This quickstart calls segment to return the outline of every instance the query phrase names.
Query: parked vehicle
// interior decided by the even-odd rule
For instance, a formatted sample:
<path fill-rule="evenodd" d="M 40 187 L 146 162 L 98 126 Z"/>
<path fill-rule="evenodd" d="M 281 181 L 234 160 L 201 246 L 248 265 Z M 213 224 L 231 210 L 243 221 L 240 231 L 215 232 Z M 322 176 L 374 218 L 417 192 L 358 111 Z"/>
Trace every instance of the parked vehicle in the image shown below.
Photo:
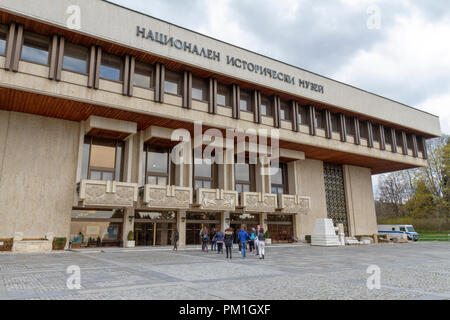
<path fill-rule="evenodd" d="M 415 231 L 413 226 L 411 225 L 378 225 L 378 233 L 383 234 L 389 233 L 391 237 L 396 237 L 400 238 L 402 234 L 406 233 L 408 240 L 411 240 L 418 241 L 419 237 L 418 233 Z"/>

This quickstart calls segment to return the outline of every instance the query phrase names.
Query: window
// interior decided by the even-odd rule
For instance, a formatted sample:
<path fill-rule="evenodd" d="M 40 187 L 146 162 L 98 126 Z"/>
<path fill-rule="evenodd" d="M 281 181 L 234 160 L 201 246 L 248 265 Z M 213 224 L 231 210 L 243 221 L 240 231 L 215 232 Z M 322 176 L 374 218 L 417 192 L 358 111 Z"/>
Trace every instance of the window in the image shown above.
<path fill-rule="evenodd" d="M 413 149 L 413 139 L 411 134 L 406 134 L 407 142 L 407 148 L 409 149 Z"/>
<path fill-rule="evenodd" d="M 373 141 L 378 142 L 380 142 L 381 141 L 380 136 L 380 129 L 379 125 L 373 125 L 372 129 L 373 133 Z"/>
<path fill-rule="evenodd" d="M 360 121 L 360 137 L 368 140 L 369 135 L 368 132 L 368 122 L 366 121 Z"/>
<path fill-rule="evenodd" d="M 279 169 L 276 174 L 272 175 L 271 178 L 271 188 L 272 194 L 288 194 L 287 173 L 287 165 L 283 163 L 279 163 Z"/>
<path fill-rule="evenodd" d="M 231 103 L 230 102 L 231 98 L 230 87 L 222 84 L 218 84 L 217 87 L 217 104 L 221 106 L 228 107 L 230 107 Z"/>
<path fill-rule="evenodd" d="M 254 182 L 254 169 L 255 171 L 254 165 L 243 163 L 236 163 L 235 166 L 235 188 L 238 193 L 254 191 L 253 180 Z"/>
<path fill-rule="evenodd" d="M 416 137 L 417 141 L 418 151 L 422 153 L 423 155 L 424 151 L 424 146 L 422 142 L 422 138 L 423 140 L 422 136 L 418 136 Z"/>
<path fill-rule="evenodd" d="M 177 95 L 181 95 L 182 79 L 181 74 L 174 72 L 170 71 L 166 71 L 165 73 L 164 92 L 170 94 Z"/>
<path fill-rule="evenodd" d="M 283 120 L 289 121 L 291 119 L 290 112 L 290 108 L 288 102 L 284 101 L 280 101 L 280 119 Z"/>
<path fill-rule="evenodd" d="M 272 100 L 270 97 L 265 96 L 261 96 L 261 105 L 260 109 L 261 111 L 261 115 L 264 116 L 271 117 L 273 113 L 273 109 Z"/>
<path fill-rule="evenodd" d="M 64 55 L 62 68 L 65 70 L 70 71 L 86 74 L 88 65 L 88 48 L 84 47 L 72 44 L 73 43 L 66 43 L 64 49 Z"/>
<path fill-rule="evenodd" d="M 392 138 L 391 129 L 385 127 L 384 130 L 385 139 L 385 143 L 391 145 L 392 143 Z"/>
<path fill-rule="evenodd" d="M 332 132 L 340 132 L 341 128 L 340 121 L 340 115 L 338 114 L 331 114 L 331 122 Z"/>
<path fill-rule="evenodd" d="M 204 101 L 208 100 L 207 96 L 208 90 L 208 85 L 206 80 L 201 78 L 196 78 L 194 77 L 192 81 L 192 98 L 196 100 Z"/>
<path fill-rule="evenodd" d="M 402 132 L 397 130 L 395 132 L 396 136 L 396 140 L 397 146 L 402 147 L 403 147 L 403 141 Z"/>
<path fill-rule="evenodd" d="M 298 119 L 299 124 L 306 125 L 308 125 L 308 111 L 307 107 L 301 106 L 299 106 L 299 110 Z"/>
<path fill-rule="evenodd" d="M 149 89 L 153 86 L 152 80 L 153 74 L 153 66 L 151 65 L 140 62 L 136 62 L 135 64 L 134 77 L 134 85 L 138 87 Z"/>
<path fill-rule="evenodd" d="M 118 141 L 86 136 L 84 141 L 83 152 L 82 177 L 86 179 L 108 181 L 121 181 L 124 144 L 122 141 Z"/>
<path fill-rule="evenodd" d="M 3 25 L 0 25 L 0 55 L 4 56 L 6 51 L 6 41 L 8 29 L 7 26 Z"/>
<path fill-rule="evenodd" d="M 100 69 L 100 77 L 107 80 L 118 81 L 122 81 L 123 66 L 123 62 L 121 58 L 117 56 L 112 55 L 105 53 L 102 54 Z"/>
<path fill-rule="evenodd" d="M 241 111 L 252 112 L 252 97 L 250 92 L 243 90 L 241 90 L 240 93 L 240 109 Z"/>
<path fill-rule="evenodd" d="M 347 135 L 354 136 L 355 136 L 355 132 L 354 119 L 353 117 L 346 117 L 345 121 L 346 127 L 346 131 Z"/>
<path fill-rule="evenodd" d="M 35 33 L 25 32 L 24 36 L 24 40 L 22 50 L 21 58 L 22 60 L 40 64 L 44 65 L 48 65 L 49 61 L 49 38 Z"/>
<path fill-rule="evenodd" d="M 198 164 L 194 164 L 194 187 L 195 189 L 202 188 L 211 189 L 216 187 L 215 183 L 216 169 L 216 165 L 203 162 L 204 163 Z"/>
<path fill-rule="evenodd" d="M 145 183 L 153 185 L 169 185 L 170 183 L 171 167 L 170 162 L 170 149 L 166 148 L 154 148 L 145 144 L 144 149 L 144 153 L 143 157 L 145 166 L 144 170 Z"/>
<path fill-rule="evenodd" d="M 315 115 L 315 120 L 314 118 L 316 128 L 323 129 L 325 128 L 325 121 L 324 112 L 321 110 L 316 110 Z"/>

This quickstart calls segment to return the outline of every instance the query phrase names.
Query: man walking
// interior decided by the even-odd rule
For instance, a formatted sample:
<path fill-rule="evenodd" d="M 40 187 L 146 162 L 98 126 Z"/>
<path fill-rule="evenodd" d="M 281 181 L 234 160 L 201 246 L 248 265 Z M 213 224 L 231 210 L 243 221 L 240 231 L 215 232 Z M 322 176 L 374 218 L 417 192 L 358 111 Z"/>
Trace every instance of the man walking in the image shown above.
<path fill-rule="evenodd" d="M 241 230 L 238 235 L 239 242 L 241 247 L 242 257 L 242 258 L 246 258 L 246 244 L 249 237 L 248 233 L 245 230 L 243 225 L 241 229 Z"/>
<path fill-rule="evenodd" d="M 260 255 L 259 254 L 259 245 L 258 247 L 259 243 L 259 235 L 260 225 L 257 225 L 255 232 L 255 246 L 256 256 Z"/>

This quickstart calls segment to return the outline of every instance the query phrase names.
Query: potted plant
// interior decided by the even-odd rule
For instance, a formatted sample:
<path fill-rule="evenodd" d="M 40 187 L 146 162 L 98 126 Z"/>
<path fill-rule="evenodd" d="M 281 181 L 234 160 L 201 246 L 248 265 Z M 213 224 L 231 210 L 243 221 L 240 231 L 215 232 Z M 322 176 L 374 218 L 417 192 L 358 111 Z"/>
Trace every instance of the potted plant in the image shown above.
<path fill-rule="evenodd" d="M 135 246 L 134 232 L 133 231 L 129 231 L 128 236 L 128 240 L 126 246 L 128 248 L 134 248 Z"/>
<path fill-rule="evenodd" d="M 267 245 L 271 245 L 272 243 L 272 239 L 269 237 L 271 236 L 269 231 L 266 231 L 265 234 L 265 244 Z"/>

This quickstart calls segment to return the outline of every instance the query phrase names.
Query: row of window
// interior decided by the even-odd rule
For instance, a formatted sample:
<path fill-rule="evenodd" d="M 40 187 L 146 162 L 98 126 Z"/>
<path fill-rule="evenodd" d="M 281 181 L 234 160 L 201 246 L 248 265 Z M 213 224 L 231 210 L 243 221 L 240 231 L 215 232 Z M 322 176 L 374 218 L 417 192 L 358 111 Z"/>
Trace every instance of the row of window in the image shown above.
<path fill-rule="evenodd" d="M 45 65 L 49 65 L 50 38 L 45 36 L 25 31 L 21 55 L 22 60 Z M 70 43 L 65 43 L 62 69 L 83 74 L 88 74 L 89 62 L 89 52 L 88 48 Z M 103 52 L 100 67 L 100 78 L 115 81 L 123 81 L 124 63 L 121 57 Z M 133 82 L 135 86 L 146 88 L 154 88 L 154 77 L 153 66 L 137 61 L 135 65 Z M 165 72 L 164 87 L 165 93 L 177 95 L 182 95 L 183 74 L 168 70 Z M 208 100 L 209 85 L 207 80 L 201 78 L 193 77 L 192 84 L 192 98 L 197 100 L 204 101 Z M 230 86 L 218 83 L 216 99 L 218 106 L 231 107 L 232 91 Z M 239 110 L 246 112 L 253 112 L 253 92 L 240 89 Z M 274 113 L 274 102 L 271 97 L 262 95 L 260 110 L 262 116 L 272 117 Z M 291 107 L 287 101 L 280 100 L 280 120 L 292 121 Z M 325 110 L 316 110 L 313 121 L 316 128 L 325 129 L 326 125 Z M 309 111 L 307 106 L 299 106 L 298 123 L 304 125 L 309 125 Z M 5 55 L 7 32 L 7 26 L 0 25 L 0 55 Z M 331 131 L 337 133 L 341 132 L 340 114 L 331 114 Z M 350 136 L 356 136 L 355 123 L 351 117 L 346 117 L 346 134 Z M 369 139 L 367 121 L 360 121 L 360 138 Z M 373 140 L 377 142 L 381 142 L 379 126 L 374 124 L 372 132 Z M 385 128 L 385 139 L 387 145 L 392 145 L 392 136 L 389 128 Z M 407 148 L 413 149 L 412 135 L 407 133 Z M 396 142 L 402 142 L 401 132 L 397 131 Z M 419 151 L 423 151 L 422 143 L 418 143 Z"/>
<path fill-rule="evenodd" d="M 83 149 L 82 174 L 82 179 L 87 179 L 107 181 L 122 181 L 124 150 L 124 142 L 86 136 Z M 145 145 L 143 152 L 143 175 L 146 184 L 161 185 L 165 185 L 174 184 L 175 168 L 174 164 L 170 160 L 170 155 L 171 149 L 167 148 L 155 148 L 149 145 Z M 218 174 L 218 166 L 214 164 L 203 164 L 194 164 L 193 169 L 193 184 L 195 189 L 202 188 L 217 188 Z M 235 164 L 235 188 L 239 193 L 252 191 L 256 191 L 256 170 L 255 165 L 247 164 Z M 284 194 L 288 192 L 287 183 L 287 166 L 282 163 L 277 173 L 271 177 L 272 181 L 272 193 L 279 194 Z"/>

